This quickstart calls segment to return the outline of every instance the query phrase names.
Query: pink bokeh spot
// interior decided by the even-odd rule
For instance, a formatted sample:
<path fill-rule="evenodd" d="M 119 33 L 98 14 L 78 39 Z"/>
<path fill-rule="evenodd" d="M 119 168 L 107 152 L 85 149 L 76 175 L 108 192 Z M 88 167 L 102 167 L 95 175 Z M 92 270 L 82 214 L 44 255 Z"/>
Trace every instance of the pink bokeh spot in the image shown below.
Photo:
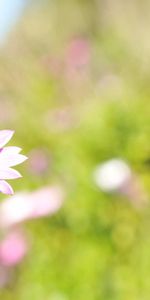
<path fill-rule="evenodd" d="M 66 62 L 69 69 L 71 68 L 72 69 L 84 66 L 88 64 L 90 59 L 90 48 L 89 44 L 87 40 L 83 38 L 74 38 L 70 43 L 67 50 Z"/>
<path fill-rule="evenodd" d="M 39 148 L 36 148 L 32 150 L 29 155 L 30 159 L 29 158 L 28 165 L 29 171 L 35 175 L 39 176 L 43 176 L 48 170 L 49 166 L 51 162 L 51 158 L 49 154 L 48 156 L 48 152 L 43 149 Z"/>
<path fill-rule="evenodd" d="M 27 251 L 27 243 L 22 233 L 18 231 L 14 232 L 10 232 L 6 238 L 1 242 L 0 249 L 0 260 L 3 266 L 13 266 L 19 264 L 23 259 Z"/>

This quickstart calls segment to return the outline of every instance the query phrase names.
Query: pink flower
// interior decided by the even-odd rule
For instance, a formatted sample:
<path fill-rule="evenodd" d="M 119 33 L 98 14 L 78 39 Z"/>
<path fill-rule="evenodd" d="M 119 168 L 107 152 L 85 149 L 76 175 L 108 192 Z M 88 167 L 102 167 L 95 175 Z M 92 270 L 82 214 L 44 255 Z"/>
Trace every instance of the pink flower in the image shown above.
<path fill-rule="evenodd" d="M 17 171 L 12 168 L 10 168 L 21 163 L 27 159 L 27 157 L 23 155 L 19 154 L 21 150 L 20 148 L 16 147 L 11 147 L 13 146 L 8 147 L 4 147 L 9 141 L 12 137 L 14 133 L 14 131 L 10 130 L 0 130 L 0 192 L 4 193 L 5 194 L 13 194 L 13 190 L 12 188 L 5 180 L 20 178 L 21 176 L 21 174 Z"/>

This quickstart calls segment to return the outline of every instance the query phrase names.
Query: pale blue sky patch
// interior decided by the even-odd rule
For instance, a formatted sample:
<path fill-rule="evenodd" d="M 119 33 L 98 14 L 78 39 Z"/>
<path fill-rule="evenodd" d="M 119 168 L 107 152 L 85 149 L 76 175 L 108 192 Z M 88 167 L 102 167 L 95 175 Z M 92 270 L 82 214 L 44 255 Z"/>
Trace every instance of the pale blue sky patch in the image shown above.
<path fill-rule="evenodd" d="M 26 4 L 27 0 L 0 0 L 0 43 L 6 42 L 5 41 L 9 33 L 18 20 L 22 13 Z"/>

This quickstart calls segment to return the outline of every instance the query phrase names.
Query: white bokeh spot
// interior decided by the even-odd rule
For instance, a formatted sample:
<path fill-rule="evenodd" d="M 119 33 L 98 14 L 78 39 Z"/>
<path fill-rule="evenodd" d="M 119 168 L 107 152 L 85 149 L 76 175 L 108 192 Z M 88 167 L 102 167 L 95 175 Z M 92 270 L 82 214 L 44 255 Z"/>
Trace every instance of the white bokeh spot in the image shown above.
<path fill-rule="evenodd" d="M 122 187 L 130 178 L 131 176 L 131 172 L 130 168 L 123 160 L 119 159 L 112 159 L 98 166 L 97 167 L 94 173 L 94 179 L 95 183 L 99 186 L 99 188 L 106 192 L 111 192 L 116 191 Z"/>

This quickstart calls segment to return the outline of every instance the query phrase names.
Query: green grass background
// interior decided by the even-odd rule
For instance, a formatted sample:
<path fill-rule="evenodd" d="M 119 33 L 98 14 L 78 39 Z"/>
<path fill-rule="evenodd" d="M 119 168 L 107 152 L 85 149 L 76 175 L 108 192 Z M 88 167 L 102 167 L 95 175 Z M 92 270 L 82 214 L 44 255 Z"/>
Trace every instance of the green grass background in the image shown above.
<path fill-rule="evenodd" d="M 93 172 L 97 164 L 114 157 L 120 157 L 127 161 L 136 174 L 148 195 L 150 191 L 150 57 L 148 36 L 149 32 L 149 1 L 102 1 L 89 1 L 58 0 L 54 1 L 43 1 L 36 5 L 31 5 L 14 31 L 0 54 L 0 105 L 2 109 L 7 104 L 10 118 L 0 118 L 0 128 L 14 128 L 16 132 L 13 143 L 22 147 L 24 153 L 30 156 L 30 151 L 35 148 L 41 148 L 47 150 L 52 162 L 46 176 L 35 176 L 29 170 L 26 163 L 18 169 L 24 174 L 22 179 L 13 183 L 14 191 L 33 190 L 48 184 L 59 184 L 63 186 L 66 192 L 66 199 L 64 205 L 57 215 L 49 218 L 30 222 L 24 226 L 30 237 L 32 246 L 26 259 L 15 271 L 15 279 L 11 286 L 0 292 L 1 299 L 14 300 L 150 300 L 150 233 L 149 208 L 145 210 L 137 210 L 125 197 L 116 195 L 106 195 L 98 189 L 93 181 Z M 69 84 L 61 73 L 54 77 L 47 63 L 52 56 L 63 60 L 66 46 L 74 36 L 83 36 L 88 39 L 91 49 L 91 60 L 86 79 L 81 80 L 80 85 Z M 66 108 L 70 108 L 68 114 L 71 119 L 71 125 L 64 129 L 48 117 L 48 113 Z M 110 76 L 111 80 L 104 84 L 106 76 Z"/>

